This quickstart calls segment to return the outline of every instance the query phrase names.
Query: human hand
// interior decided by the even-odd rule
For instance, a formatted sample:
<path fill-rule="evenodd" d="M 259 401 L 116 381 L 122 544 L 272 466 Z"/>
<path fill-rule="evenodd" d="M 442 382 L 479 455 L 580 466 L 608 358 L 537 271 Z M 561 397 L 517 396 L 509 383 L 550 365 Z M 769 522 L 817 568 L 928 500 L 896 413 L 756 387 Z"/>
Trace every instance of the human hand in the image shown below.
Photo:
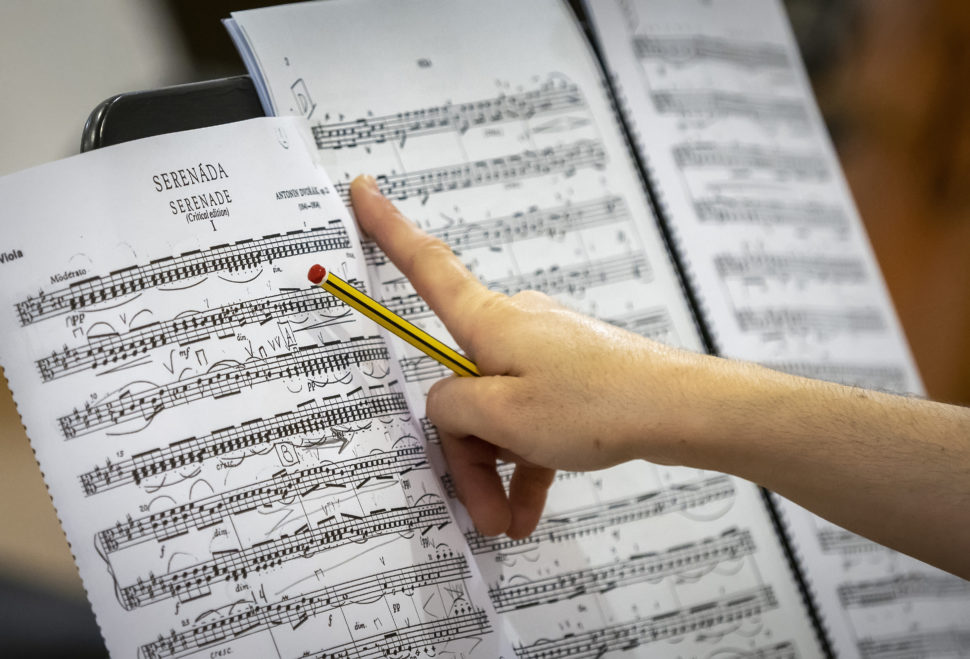
<path fill-rule="evenodd" d="M 665 439 L 675 438 L 657 419 L 667 415 L 651 415 L 651 408 L 671 409 L 677 401 L 664 401 L 664 377 L 684 377 L 698 356 L 676 350 L 564 308 L 541 293 L 526 291 L 510 297 L 489 290 L 471 274 L 445 244 L 425 233 L 405 218 L 379 191 L 372 177 L 359 177 L 351 184 L 351 197 L 359 223 L 414 286 L 468 356 L 477 364 L 484 377 L 451 377 L 434 384 L 427 399 L 427 414 L 439 431 L 442 446 L 459 495 L 479 531 L 487 535 L 505 533 L 514 538 L 525 537 L 535 529 L 556 469 L 597 470 L 640 456 L 640 438 L 649 432 L 658 437 L 649 458 L 659 462 L 673 461 L 664 448 Z M 507 498 L 496 470 L 497 458 L 516 463 Z M 663 366 L 651 374 L 644 370 L 650 364 Z"/>

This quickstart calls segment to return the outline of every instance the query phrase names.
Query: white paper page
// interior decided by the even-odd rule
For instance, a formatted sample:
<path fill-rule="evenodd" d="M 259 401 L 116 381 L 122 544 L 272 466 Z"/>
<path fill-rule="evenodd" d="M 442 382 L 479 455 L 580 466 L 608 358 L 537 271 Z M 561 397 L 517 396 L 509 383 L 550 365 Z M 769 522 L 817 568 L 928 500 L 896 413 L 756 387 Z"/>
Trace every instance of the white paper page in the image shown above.
<path fill-rule="evenodd" d="M 310 158 L 303 122 L 289 118 L 256 120 L 118 145 L 0 179 L 7 220 L 1 230 L 0 358 L 110 652 L 115 657 L 269 657 L 396 656 L 403 650 L 459 657 L 512 657 L 510 646 L 500 638 L 487 595 L 427 459 L 380 335 L 332 296 L 306 282 L 307 267 L 324 258 L 359 282 L 362 256 L 352 223 L 326 175 Z"/>
<path fill-rule="evenodd" d="M 804 376 L 899 392 L 922 392 L 920 381 L 862 226 L 817 109 L 784 12 L 775 0 L 714 1 L 684 0 L 613 0 L 586 3 L 656 192 L 660 198 L 706 322 L 721 355 L 755 361 Z M 912 643 L 930 648 L 928 656 L 947 653 L 970 625 L 970 600 L 961 580 L 851 535 L 778 496 L 838 656 L 881 656 Z M 843 595 L 881 584 L 885 596 L 868 598 Z"/>
<path fill-rule="evenodd" d="M 667 342 L 699 350 L 700 343 L 588 47 L 565 6 L 557 2 L 331 2 L 235 13 L 237 36 L 246 38 L 252 61 L 259 62 L 273 108 L 308 118 L 323 161 L 342 193 L 357 173 L 371 173 L 407 216 L 448 242 L 478 277 L 494 290 L 541 289 L 572 307 Z M 636 463 L 596 474 L 560 473 L 537 533 L 525 541 L 480 537 L 465 517 L 463 527 L 496 604 L 510 622 L 520 657 L 600 656 L 625 649 L 636 656 L 701 656 L 720 649 L 811 657 L 818 648 L 755 486 L 716 474 Z M 364 245 L 375 290 L 385 303 L 437 336 L 447 336 L 443 328 L 381 252 Z M 407 351 L 400 365 L 419 406 L 429 385 L 448 372 L 426 358 Z"/>

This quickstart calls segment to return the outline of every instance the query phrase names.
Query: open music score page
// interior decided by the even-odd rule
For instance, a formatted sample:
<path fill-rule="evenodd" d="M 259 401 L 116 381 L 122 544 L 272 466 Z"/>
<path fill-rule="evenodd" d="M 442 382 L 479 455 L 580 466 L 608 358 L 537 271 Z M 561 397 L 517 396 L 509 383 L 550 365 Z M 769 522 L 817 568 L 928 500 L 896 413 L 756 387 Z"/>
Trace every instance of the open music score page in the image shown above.
<path fill-rule="evenodd" d="M 0 228 L 0 359 L 112 657 L 372 657 L 424 655 L 488 659 L 513 656 L 465 540 L 426 459 L 420 428 L 408 408 L 399 374 L 377 327 L 306 281 L 307 267 L 318 261 L 366 289 L 363 257 L 354 225 L 329 180 L 310 155 L 305 124 L 292 118 L 262 119 L 131 142 L 0 178 L 6 220 Z"/>
<path fill-rule="evenodd" d="M 860 220 L 820 116 L 781 2 L 770 0 L 587 0 L 586 7 L 625 112 L 690 282 L 700 305 L 702 318 L 722 356 L 751 360 L 794 374 L 901 393 L 922 393 L 921 384 Z M 852 534 L 777 496 L 835 653 L 840 657 L 964 657 L 970 642 L 970 583 Z"/>
<path fill-rule="evenodd" d="M 312 130 L 316 152 L 345 201 L 350 179 L 368 172 L 405 215 L 449 244 L 488 287 L 511 294 L 527 288 L 542 290 L 571 307 L 651 337 L 700 351 L 698 334 L 593 57 L 566 4 L 553 1 L 456 2 L 423 0 L 404 3 L 370 1 L 313 3 L 236 13 L 228 25 L 270 110 L 305 117 Z M 561 473 L 550 494 L 546 512 L 534 536 L 523 541 L 481 537 L 454 500 L 455 511 L 498 613 L 506 622 L 518 657 L 816 657 L 822 653 L 757 487 L 720 474 L 638 463 L 590 474 Z M 437 337 L 448 334 L 401 275 L 373 245 L 363 246 L 375 297 Z M 446 371 L 397 340 L 393 346 L 408 392 L 418 410 L 428 387 Z M 431 452 L 436 452 L 434 427 L 423 423 Z"/>

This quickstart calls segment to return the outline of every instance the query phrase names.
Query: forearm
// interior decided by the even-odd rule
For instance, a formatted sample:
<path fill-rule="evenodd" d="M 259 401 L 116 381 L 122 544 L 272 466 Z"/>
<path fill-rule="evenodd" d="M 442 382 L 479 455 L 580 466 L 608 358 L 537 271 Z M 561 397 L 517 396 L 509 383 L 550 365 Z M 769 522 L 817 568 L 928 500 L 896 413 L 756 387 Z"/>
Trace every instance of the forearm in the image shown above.
<path fill-rule="evenodd" d="M 692 392 L 697 408 L 675 436 L 672 461 L 732 473 L 758 483 L 847 528 L 966 577 L 970 577 L 970 412 L 963 408 L 795 377 L 753 365 L 710 359 L 697 381 L 702 390 Z"/>

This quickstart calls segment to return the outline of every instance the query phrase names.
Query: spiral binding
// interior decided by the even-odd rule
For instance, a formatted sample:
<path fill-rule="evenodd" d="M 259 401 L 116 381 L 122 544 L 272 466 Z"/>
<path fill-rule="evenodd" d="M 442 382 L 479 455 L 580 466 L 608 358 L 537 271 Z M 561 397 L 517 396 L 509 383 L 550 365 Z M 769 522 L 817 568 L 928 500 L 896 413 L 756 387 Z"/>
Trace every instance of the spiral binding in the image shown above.
<path fill-rule="evenodd" d="M 794 540 L 794 535 L 791 531 L 789 519 L 778 500 L 781 496 L 761 486 L 760 490 L 773 527 L 781 545 L 800 592 L 804 605 L 808 611 L 812 623 L 826 656 L 831 658 L 835 657 L 831 628 L 819 604 L 819 595 L 805 569 L 806 563 Z"/>
<path fill-rule="evenodd" d="M 663 240 L 665 248 L 677 274 L 680 287 L 690 309 L 693 322 L 705 350 L 709 354 L 721 356 L 723 352 L 709 309 L 700 292 L 701 290 L 676 226 L 673 222 L 664 194 L 647 155 L 647 151 L 640 132 L 634 127 L 633 122 L 627 122 L 626 117 L 630 115 L 626 98 L 618 79 L 614 78 L 614 93 L 621 108 L 622 116 L 620 122 L 628 136 L 630 147 L 637 155 L 636 159 L 640 173 L 641 183 L 646 191 Z"/>

